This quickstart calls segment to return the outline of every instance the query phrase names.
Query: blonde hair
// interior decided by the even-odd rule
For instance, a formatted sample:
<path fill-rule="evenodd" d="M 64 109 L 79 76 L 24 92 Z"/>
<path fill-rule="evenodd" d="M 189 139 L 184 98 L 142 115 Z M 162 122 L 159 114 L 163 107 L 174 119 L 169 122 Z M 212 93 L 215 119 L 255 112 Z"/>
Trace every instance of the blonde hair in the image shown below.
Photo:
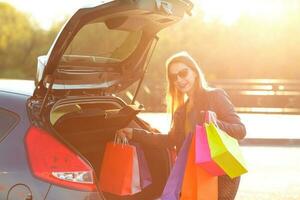
<path fill-rule="evenodd" d="M 192 57 L 192 56 L 185 51 L 181 51 L 174 54 L 170 57 L 167 59 L 166 64 L 167 77 L 168 83 L 167 99 L 167 111 L 171 113 L 172 115 L 172 122 L 173 120 L 173 115 L 177 108 L 184 104 L 184 98 L 185 98 L 184 94 L 177 90 L 175 86 L 173 81 L 170 78 L 170 68 L 172 64 L 177 63 L 184 63 L 188 67 L 195 72 L 196 76 L 195 84 L 197 84 L 195 88 L 196 90 L 198 89 L 206 91 L 210 89 L 205 78 L 204 74 L 202 70 L 195 60 Z"/>

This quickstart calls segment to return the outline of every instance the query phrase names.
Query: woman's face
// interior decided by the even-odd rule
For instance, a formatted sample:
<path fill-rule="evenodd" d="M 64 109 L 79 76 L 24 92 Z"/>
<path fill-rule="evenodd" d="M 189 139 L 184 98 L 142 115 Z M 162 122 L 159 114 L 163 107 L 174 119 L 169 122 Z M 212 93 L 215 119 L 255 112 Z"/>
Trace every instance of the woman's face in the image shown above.
<path fill-rule="evenodd" d="M 178 90 L 183 93 L 190 93 L 193 88 L 196 78 L 196 73 L 184 63 L 177 62 L 171 64 L 169 69 L 169 73 L 170 81 L 172 81 L 176 88 Z"/>

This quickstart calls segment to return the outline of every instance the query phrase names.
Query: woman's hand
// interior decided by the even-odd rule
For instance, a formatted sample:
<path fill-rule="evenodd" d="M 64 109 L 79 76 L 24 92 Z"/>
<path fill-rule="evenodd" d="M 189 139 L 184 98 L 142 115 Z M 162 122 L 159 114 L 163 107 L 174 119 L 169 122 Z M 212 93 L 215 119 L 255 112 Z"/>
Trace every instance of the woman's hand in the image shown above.
<path fill-rule="evenodd" d="M 124 138 L 128 138 L 126 139 L 131 140 L 133 137 L 133 128 L 122 128 L 124 129 L 120 129 L 116 131 L 116 133 L 119 137 Z"/>
<path fill-rule="evenodd" d="M 216 125 L 217 125 L 217 116 L 215 112 L 209 110 L 205 112 L 207 113 L 206 114 L 205 121 L 209 123 L 212 122 Z"/>

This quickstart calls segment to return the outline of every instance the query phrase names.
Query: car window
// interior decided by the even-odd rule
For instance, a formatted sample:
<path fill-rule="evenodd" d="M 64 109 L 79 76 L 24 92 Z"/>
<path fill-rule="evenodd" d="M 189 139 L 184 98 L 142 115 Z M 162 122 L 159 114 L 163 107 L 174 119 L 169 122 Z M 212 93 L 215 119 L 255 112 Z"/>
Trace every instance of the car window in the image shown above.
<path fill-rule="evenodd" d="M 85 25 L 81 29 L 75 36 L 62 57 L 61 64 L 67 64 L 75 61 L 79 61 L 87 63 L 91 62 L 94 63 L 118 63 L 124 60 L 129 57 L 134 50 L 135 50 L 141 39 L 142 31 L 135 31 L 120 30 L 108 28 L 104 22 L 98 22 Z"/>
<path fill-rule="evenodd" d="M 17 124 L 19 119 L 17 115 L 4 109 L 0 108 L 0 142 L 5 138 L 13 127 Z"/>

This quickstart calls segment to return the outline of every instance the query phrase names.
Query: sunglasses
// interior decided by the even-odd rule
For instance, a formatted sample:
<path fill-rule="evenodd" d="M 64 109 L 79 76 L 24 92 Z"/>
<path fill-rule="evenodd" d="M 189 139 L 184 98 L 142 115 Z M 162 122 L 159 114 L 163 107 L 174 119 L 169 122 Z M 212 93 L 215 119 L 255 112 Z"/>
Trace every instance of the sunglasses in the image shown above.
<path fill-rule="evenodd" d="M 182 79 L 187 77 L 189 73 L 189 70 L 190 69 L 186 68 L 181 70 L 177 73 L 170 73 L 170 74 L 169 76 L 171 81 L 177 81 L 178 77 L 182 78 Z"/>

